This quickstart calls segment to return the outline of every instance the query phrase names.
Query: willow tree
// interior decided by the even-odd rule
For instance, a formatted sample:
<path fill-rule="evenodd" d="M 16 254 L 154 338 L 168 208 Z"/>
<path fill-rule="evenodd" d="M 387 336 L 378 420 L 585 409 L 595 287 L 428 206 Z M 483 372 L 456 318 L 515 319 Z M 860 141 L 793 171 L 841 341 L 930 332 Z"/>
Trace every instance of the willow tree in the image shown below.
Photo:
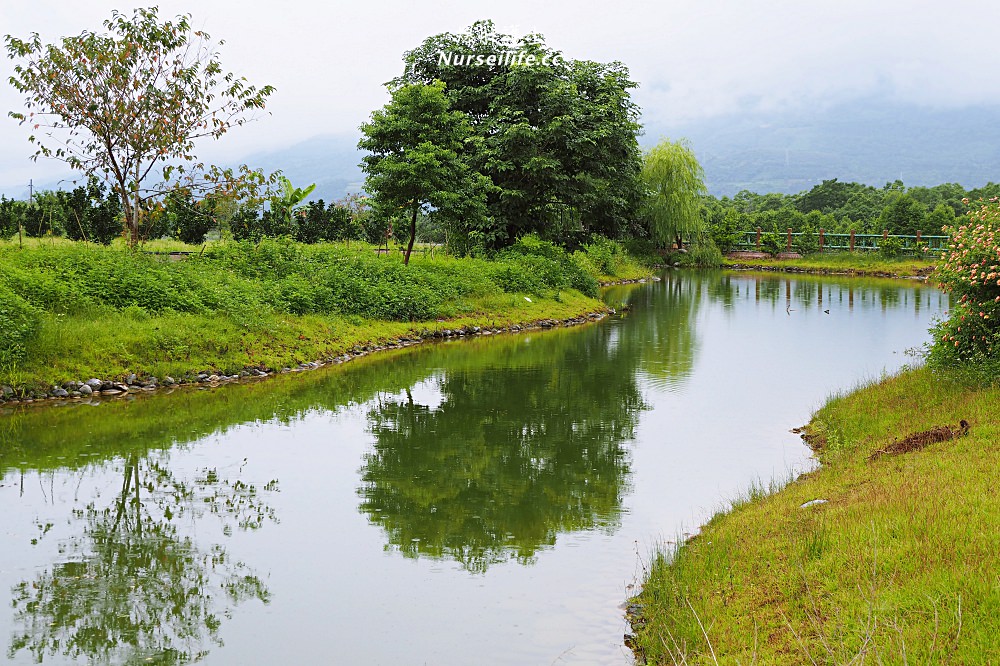
<path fill-rule="evenodd" d="M 10 116 L 33 128 L 29 140 L 37 148 L 32 158 L 54 157 L 89 175 L 99 175 L 108 181 L 121 199 L 130 244 L 139 242 L 140 212 L 179 183 L 191 191 L 255 191 L 265 180 L 261 174 L 242 168 L 234 172 L 197 163 L 193 145 L 200 138 L 218 139 L 231 128 L 249 121 L 274 90 L 270 85 L 257 89 L 241 77 L 224 71 L 208 34 L 191 28 L 189 15 L 161 22 L 155 8 L 136 9 L 131 18 L 116 11 L 103 24 L 108 33 L 85 32 L 64 38 L 57 44 L 43 44 L 37 33 L 24 40 L 8 35 L 4 38 L 8 56 L 19 62 L 9 83 L 25 96 L 25 112 L 10 112 Z"/>
<path fill-rule="evenodd" d="M 683 238 L 699 235 L 705 231 L 705 222 L 701 213 L 702 196 L 707 193 L 704 181 L 704 172 L 687 142 L 663 140 L 643 156 L 642 177 L 646 190 L 644 213 L 651 235 L 655 240 L 665 243 L 676 243 L 678 248 L 683 248 Z"/>

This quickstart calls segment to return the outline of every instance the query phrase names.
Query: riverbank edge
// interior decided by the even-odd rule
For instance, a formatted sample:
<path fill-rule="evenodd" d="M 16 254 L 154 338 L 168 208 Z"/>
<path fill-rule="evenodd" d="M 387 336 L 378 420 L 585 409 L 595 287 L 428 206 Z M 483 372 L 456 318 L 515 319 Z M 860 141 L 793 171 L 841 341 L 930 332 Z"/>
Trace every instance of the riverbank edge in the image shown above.
<path fill-rule="evenodd" d="M 872 269 L 859 266 L 853 267 L 832 264 L 824 266 L 806 266 L 795 263 L 787 263 L 795 260 L 783 260 L 737 261 L 730 259 L 725 259 L 722 268 L 727 270 L 777 272 L 800 274 L 808 274 L 840 276 L 890 278 L 925 281 L 930 277 L 934 270 L 934 266 L 918 267 L 909 266 L 903 271 L 889 271 L 878 269 Z"/>
<path fill-rule="evenodd" d="M 301 363 L 294 367 L 270 368 L 247 366 L 237 374 L 220 375 L 210 369 L 195 373 L 187 373 L 179 379 L 143 377 L 133 374 L 108 380 L 95 378 L 79 381 L 53 383 L 53 388 L 42 394 L 38 390 L 23 386 L 4 386 L 12 392 L 0 391 L 0 408 L 7 410 L 20 407 L 58 406 L 98 399 L 115 399 L 138 393 L 147 393 L 184 386 L 212 387 L 240 381 L 257 381 L 278 375 L 311 370 L 345 363 L 374 353 L 405 348 L 439 340 L 553 329 L 559 327 L 570 327 L 598 321 L 617 313 L 614 308 L 606 305 L 602 308 L 585 311 L 569 317 L 559 318 L 546 317 L 523 320 L 500 326 L 490 325 L 493 313 L 483 313 L 469 322 L 453 327 L 446 321 L 420 322 L 422 330 L 414 335 L 385 340 L 376 336 L 343 349 L 325 358 Z M 650 274 L 645 277 L 601 281 L 601 287 L 631 284 L 643 284 L 661 280 L 657 276 Z"/>
<path fill-rule="evenodd" d="M 945 540 L 958 522 L 954 511 L 942 510 L 938 487 L 947 487 L 949 506 L 961 506 L 961 516 L 986 503 L 998 504 L 991 481 L 1000 457 L 995 445 L 1000 427 L 1000 387 L 978 387 L 919 366 L 830 397 L 797 432 L 815 453 L 818 464 L 814 470 L 760 487 L 753 487 L 714 514 L 693 536 L 663 545 L 652 554 L 637 595 L 627 599 L 625 616 L 633 633 L 625 638 L 638 663 L 718 664 L 717 659 L 761 659 L 774 664 L 816 663 L 814 657 L 832 656 L 832 649 L 848 660 L 875 648 L 872 635 L 847 637 L 863 644 L 836 644 L 824 622 L 845 622 L 835 601 L 875 586 L 876 563 L 896 561 L 899 550 L 919 562 L 913 581 L 899 570 L 885 574 L 889 582 L 878 581 L 883 596 L 899 595 L 885 624 L 904 642 L 903 653 L 954 649 L 962 632 L 963 608 L 967 624 L 997 615 L 997 592 L 988 581 L 962 580 L 966 588 L 957 592 L 958 621 L 950 643 L 947 626 L 938 627 L 939 599 L 956 604 L 955 590 L 945 597 L 933 586 L 918 587 L 928 576 L 951 581 L 967 569 L 991 571 L 1000 563 L 994 530 L 983 524 L 963 548 L 974 553 L 993 552 L 993 561 L 979 561 L 959 553 L 948 566 L 926 572 L 928 558 L 913 557 L 911 544 L 866 544 L 870 552 L 850 552 L 840 565 L 810 568 L 811 583 L 797 558 L 802 552 L 821 558 L 824 552 L 865 534 L 883 516 L 863 503 L 890 497 L 909 521 Z M 907 613 L 934 614 L 924 645 L 902 634 Z M 733 552 L 733 534 L 754 534 L 752 541 L 767 544 Z M 761 556 L 767 550 L 784 550 L 788 557 L 773 561 Z M 927 596 L 928 608 L 910 609 L 914 596 Z M 897 498 L 898 484 L 910 484 L 912 496 Z M 974 652 L 981 647 L 974 637 L 963 645 Z M 949 483 L 950 478 L 974 479 L 965 486 Z M 798 593 L 804 612 L 787 597 Z M 682 634 L 680 624 L 693 623 L 695 629 Z M 901 529 L 900 541 L 917 538 Z M 753 532 L 749 527 L 763 525 L 771 529 Z M 770 625 L 760 623 L 761 616 L 775 621 Z M 914 447 L 900 446 L 922 439 Z M 849 564 L 851 555 L 863 561 Z M 684 643 L 693 634 L 698 642 Z M 970 452 L 983 453 L 970 460 Z"/>

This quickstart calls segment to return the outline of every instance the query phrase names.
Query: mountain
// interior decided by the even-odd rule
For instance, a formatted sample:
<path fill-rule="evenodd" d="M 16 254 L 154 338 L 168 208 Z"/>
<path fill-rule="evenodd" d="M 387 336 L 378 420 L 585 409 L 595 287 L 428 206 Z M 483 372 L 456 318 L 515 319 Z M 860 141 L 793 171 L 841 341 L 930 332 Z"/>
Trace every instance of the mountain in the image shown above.
<path fill-rule="evenodd" d="M 361 134 L 337 134 L 318 136 L 281 150 L 250 155 L 243 162 L 252 168 L 261 168 L 268 173 L 279 169 L 296 187 L 304 187 L 315 182 L 316 187 L 309 199 L 323 199 L 330 202 L 343 198 L 346 194 L 361 192 L 365 178 L 359 166 L 364 153 L 356 148 Z"/>
<path fill-rule="evenodd" d="M 957 182 L 968 188 L 1000 179 L 1000 106 L 981 106 L 956 109 L 933 109 L 875 99 L 795 112 L 739 114 L 674 125 L 648 122 L 640 142 L 647 148 L 663 137 L 688 139 L 705 170 L 708 189 L 717 196 L 732 195 L 743 189 L 759 192 L 797 193 L 830 178 L 880 186 L 900 178 L 909 186 Z"/>
<path fill-rule="evenodd" d="M 640 144 L 647 149 L 664 137 L 689 140 L 706 173 L 706 182 L 711 194 L 732 196 L 739 191 L 797 193 L 830 178 L 881 186 L 898 178 L 910 186 L 957 182 L 969 189 L 1000 178 L 1000 106 L 978 106 L 955 109 L 933 109 L 875 98 L 810 109 L 772 113 L 744 112 L 683 123 L 670 124 L 646 117 Z M 318 184 L 310 198 L 333 201 L 363 189 L 364 176 L 359 166 L 363 153 L 356 148 L 359 133 L 320 135 L 282 150 L 247 155 L 243 163 L 269 172 L 280 169 L 296 187 Z"/>

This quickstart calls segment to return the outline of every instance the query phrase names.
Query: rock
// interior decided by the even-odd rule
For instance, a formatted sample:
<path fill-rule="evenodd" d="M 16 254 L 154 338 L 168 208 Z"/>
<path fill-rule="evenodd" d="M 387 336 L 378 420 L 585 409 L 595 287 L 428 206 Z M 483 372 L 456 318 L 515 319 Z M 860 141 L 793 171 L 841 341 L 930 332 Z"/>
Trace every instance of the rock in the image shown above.
<path fill-rule="evenodd" d="M 99 390 L 103 386 L 104 382 L 100 379 L 92 378 L 94 379 L 87 380 L 84 384 L 95 390 Z"/>
<path fill-rule="evenodd" d="M 808 501 L 800 505 L 800 508 L 807 508 L 813 506 L 824 504 L 829 501 L 825 499 L 813 499 L 815 500 Z"/>
<path fill-rule="evenodd" d="M 50 396 L 59 398 L 68 397 L 69 393 L 65 389 L 59 388 L 55 388 L 50 392 Z"/>
<path fill-rule="evenodd" d="M 125 381 L 126 385 L 132 385 L 136 384 L 137 380 L 137 375 L 134 373 L 130 373 L 127 377 Z"/>
<path fill-rule="evenodd" d="M 169 376 L 165 376 L 163 380 L 164 385 L 170 386 L 171 385 L 175 384 L 176 382 L 173 378 Z"/>
<path fill-rule="evenodd" d="M 14 395 L 14 390 L 10 386 L 4 385 L 0 387 L 0 396 L 4 399 L 11 399 Z"/>
<path fill-rule="evenodd" d="M 214 374 L 207 376 L 207 381 L 210 382 L 218 382 L 220 379 L 219 375 L 215 374 Z M 201 375 L 199 375 L 199 378 L 201 378 Z M 205 381 L 204 379 L 201 381 Z"/>
<path fill-rule="evenodd" d="M 76 389 L 79 385 L 79 383 L 74 381 L 67 381 L 62 384 L 62 388 L 68 390 L 72 390 Z"/>
<path fill-rule="evenodd" d="M 119 395 L 124 392 L 120 390 L 115 388 L 109 389 L 103 389 L 99 392 L 103 395 L 112 396 Z"/>
<path fill-rule="evenodd" d="M 79 392 L 83 395 L 88 396 L 92 394 L 93 390 L 90 385 L 84 384 L 79 388 Z"/>
<path fill-rule="evenodd" d="M 200 373 L 196 376 L 197 381 L 205 381 L 209 379 L 210 375 L 206 373 Z"/>

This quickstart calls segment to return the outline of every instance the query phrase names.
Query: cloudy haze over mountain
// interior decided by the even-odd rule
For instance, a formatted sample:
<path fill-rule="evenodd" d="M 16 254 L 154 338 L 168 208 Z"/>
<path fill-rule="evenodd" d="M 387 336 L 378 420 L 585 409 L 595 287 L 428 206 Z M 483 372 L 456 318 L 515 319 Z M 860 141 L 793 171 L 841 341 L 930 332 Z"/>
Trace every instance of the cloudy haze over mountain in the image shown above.
<path fill-rule="evenodd" d="M 639 86 L 633 97 L 643 110 L 647 144 L 662 135 L 690 137 L 716 191 L 720 182 L 737 183 L 807 182 L 830 168 L 845 168 L 841 179 L 882 177 L 861 173 L 871 151 L 901 152 L 916 136 L 929 142 L 917 161 L 891 162 L 880 169 L 922 177 L 946 137 L 927 136 L 940 132 L 961 149 L 996 137 L 974 136 L 992 126 L 1000 100 L 1000 51 L 992 32 L 1000 17 L 1000 5 L 979 0 L 959 0 L 949 3 L 909 1 L 693 0 L 653 4 L 626 0 L 614 3 L 511 1 L 501 3 L 372 1 L 368 2 L 297 2 L 288 10 L 273 2 L 214 0 L 194 2 L 159 1 L 161 17 L 191 12 L 193 25 L 226 42 L 221 48 L 223 65 L 259 85 L 272 84 L 278 89 L 268 106 L 270 114 L 200 150 L 202 157 L 222 164 L 254 159 L 286 170 L 297 181 L 328 182 L 328 197 L 356 184 L 360 177 L 350 162 L 358 125 L 389 98 L 382 84 L 401 72 L 401 54 L 434 33 L 461 31 L 478 19 L 492 18 L 499 30 L 517 36 L 536 31 L 569 58 L 625 62 Z M 4 3 L 0 8 L 0 31 L 23 37 L 36 30 L 46 42 L 86 29 L 97 30 L 114 8 L 128 14 L 138 4 L 93 0 L 84 3 L 40 0 L 29 4 Z M 29 179 L 49 185 L 67 172 L 57 163 L 30 163 L 26 129 L 9 119 L 0 120 L 0 194 L 24 196 Z M 1000 180 L 995 159 L 961 171 L 956 149 L 941 154 L 936 173 L 947 179 Z M 780 176 L 753 179 L 755 154 L 766 163 L 776 161 Z M 7 85 L 0 86 L 0 110 L 20 109 L 22 99 Z M 14 63 L 0 61 L 0 74 L 5 82 Z M 795 154 L 813 166 L 795 171 Z M 737 162 L 749 170 L 731 173 Z"/>

